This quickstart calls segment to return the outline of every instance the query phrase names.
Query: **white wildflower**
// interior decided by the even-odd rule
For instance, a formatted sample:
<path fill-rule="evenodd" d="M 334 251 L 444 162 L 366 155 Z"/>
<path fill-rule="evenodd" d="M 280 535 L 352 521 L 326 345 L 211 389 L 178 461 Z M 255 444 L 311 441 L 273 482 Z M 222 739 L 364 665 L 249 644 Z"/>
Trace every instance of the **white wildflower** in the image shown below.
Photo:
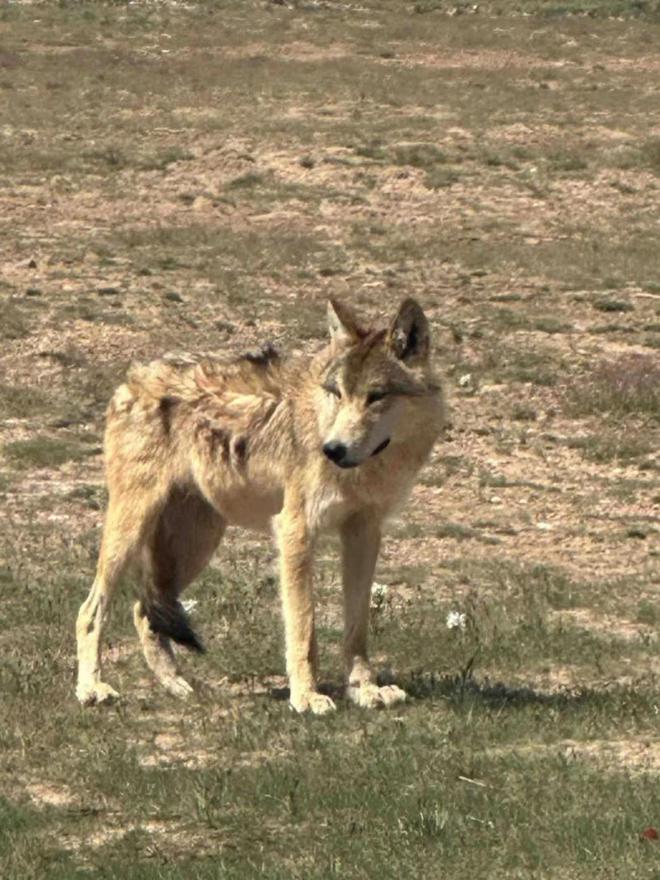
<path fill-rule="evenodd" d="M 372 585 L 371 591 L 372 603 L 377 604 L 382 604 L 387 597 L 389 589 L 388 585 L 374 582 Z"/>
<path fill-rule="evenodd" d="M 458 629 L 465 630 L 466 626 L 466 614 L 456 611 L 450 611 L 447 616 L 446 625 L 448 629 Z"/>

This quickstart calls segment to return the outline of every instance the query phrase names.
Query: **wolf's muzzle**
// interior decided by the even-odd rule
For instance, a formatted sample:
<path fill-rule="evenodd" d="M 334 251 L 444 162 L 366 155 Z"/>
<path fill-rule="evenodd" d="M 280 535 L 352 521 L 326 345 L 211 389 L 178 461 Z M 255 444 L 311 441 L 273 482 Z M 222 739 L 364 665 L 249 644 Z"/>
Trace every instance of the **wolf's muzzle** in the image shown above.
<path fill-rule="evenodd" d="M 327 458 L 340 467 L 346 469 L 356 467 L 362 462 L 351 461 L 347 456 L 348 452 L 347 447 L 339 441 L 330 441 L 323 445 L 323 451 Z M 372 452 L 370 457 L 376 456 L 388 446 L 391 438 L 387 438 Z"/>

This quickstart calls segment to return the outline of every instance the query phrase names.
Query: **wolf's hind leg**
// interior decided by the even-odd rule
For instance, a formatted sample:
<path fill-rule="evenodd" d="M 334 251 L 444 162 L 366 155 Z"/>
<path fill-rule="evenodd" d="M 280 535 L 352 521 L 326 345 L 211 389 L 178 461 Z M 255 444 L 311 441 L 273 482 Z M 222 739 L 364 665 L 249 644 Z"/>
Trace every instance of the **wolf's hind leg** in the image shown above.
<path fill-rule="evenodd" d="M 129 497 L 126 505 L 111 497 L 108 508 L 95 579 L 90 592 L 80 608 L 76 624 L 78 671 L 76 694 L 79 701 L 85 706 L 114 699 L 118 696 L 116 691 L 102 681 L 101 640 L 108 617 L 110 604 L 124 571 L 137 554 L 155 508 L 154 498 L 146 497 L 139 504 L 134 495 Z"/>
<path fill-rule="evenodd" d="M 146 599 L 137 602 L 134 608 L 134 620 L 146 662 L 161 685 L 172 695 L 185 698 L 192 693 L 192 688 L 179 671 L 171 641 L 179 641 L 198 650 L 202 650 L 202 646 L 188 623 L 185 613 L 178 600 L 181 593 L 205 568 L 222 537 L 225 527 L 224 519 L 191 487 L 173 489 L 159 517 L 156 528 L 143 555 L 143 574 L 146 580 Z"/>
<path fill-rule="evenodd" d="M 345 629 L 344 642 L 344 657 L 348 676 L 347 695 L 351 701 L 362 707 L 369 708 L 394 705 L 406 699 L 405 691 L 393 685 L 380 687 L 374 682 L 371 667 L 368 659 L 367 640 L 372 581 L 380 544 L 380 525 L 365 515 L 358 514 L 350 518 L 341 529 Z"/>

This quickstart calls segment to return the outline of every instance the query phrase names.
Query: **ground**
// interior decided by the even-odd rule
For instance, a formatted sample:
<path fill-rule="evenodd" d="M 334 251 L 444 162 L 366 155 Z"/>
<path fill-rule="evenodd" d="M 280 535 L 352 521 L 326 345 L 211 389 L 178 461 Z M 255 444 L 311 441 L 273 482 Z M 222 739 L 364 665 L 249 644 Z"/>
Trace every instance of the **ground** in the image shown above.
<path fill-rule="evenodd" d="M 0 636 L 0 864 L 3 878 L 275 878 L 660 878 L 660 845 L 644 830 L 660 826 L 660 603 L 660 248 L 660 128 L 657 115 L 660 20 L 655 2 L 503 0 L 478 4 L 392 0 L 377 2 L 8 3 L 0 11 L 0 341 L 0 584 L 3 597 Z M 199 695 L 185 706 L 153 687 L 131 630 L 129 596 L 118 604 L 109 636 L 107 679 L 123 696 L 113 707 L 83 710 L 74 702 L 74 618 L 93 576 L 104 508 L 101 444 L 103 408 L 129 362 L 172 350 L 241 350 L 271 339 L 284 348 L 313 349 L 325 338 L 324 303 L 329 295 L 344 298 L 375 320 L 391 314 L 403 296 L 417 296 L 429 315 L 451 406 L 451 425 L 384 543 L 373 604 L 373 650 L 380 668 L 410 692 L 409 704 L 391 713 L 359 711 L 341 699 L 340 616 L 335 544 L 320 549 L 318 591 L 324 681 L 340 703 L 333 718 L 297 718 L 287 707 L 273 549 L 262 539 L 232 531 L 208 573 L 191 589 L 193 619 L 210 649 L 204 658 L 183 661 Z"/>

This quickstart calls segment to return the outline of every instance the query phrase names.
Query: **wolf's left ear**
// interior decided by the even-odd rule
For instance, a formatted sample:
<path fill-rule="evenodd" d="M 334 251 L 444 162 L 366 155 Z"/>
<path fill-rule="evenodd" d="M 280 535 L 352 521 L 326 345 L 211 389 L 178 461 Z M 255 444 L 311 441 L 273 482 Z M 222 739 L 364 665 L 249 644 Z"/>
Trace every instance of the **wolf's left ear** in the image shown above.
<path fill-rule="evenodd" d="M 413 298 L 407 298 L 401 305 L 389 328 L 388 335 L 389 346 L 396 357 L 405 362 L 411 364 L 425 360 L 428 356 L 430 351 L 430 331 L 428 322 L 420 305 Z"/>
<path fill-rule="evenodd" d="M 359 325 L 353 310 L 344 304 L 332 298 L 328 300 L 327 310 L 328 324 L 330 335 L 333 342 L 346 343 L 352 343 L 357 341 L 364 335 Z"/>

